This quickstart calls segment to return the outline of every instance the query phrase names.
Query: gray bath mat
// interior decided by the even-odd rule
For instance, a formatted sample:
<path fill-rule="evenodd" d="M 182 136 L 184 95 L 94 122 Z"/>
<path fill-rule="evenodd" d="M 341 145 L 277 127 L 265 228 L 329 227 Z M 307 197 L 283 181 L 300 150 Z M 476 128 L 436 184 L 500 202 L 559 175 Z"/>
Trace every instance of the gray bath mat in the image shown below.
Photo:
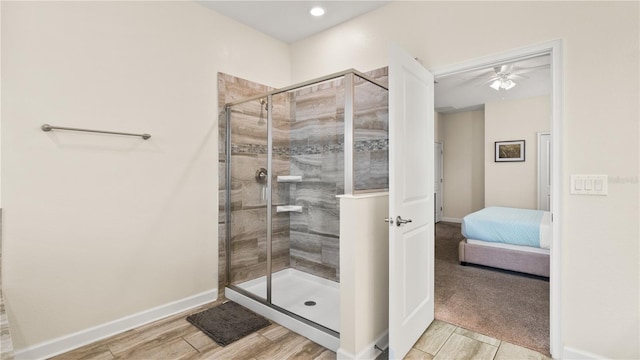
<path fill-rule="evenodd" d="M 229 301 L 225 303 L 201 312 L 188 316 L 187 320 L 202 331 L 220 345 L 225 346 L 271 324 L 267 319 L 233 302 Z"/>

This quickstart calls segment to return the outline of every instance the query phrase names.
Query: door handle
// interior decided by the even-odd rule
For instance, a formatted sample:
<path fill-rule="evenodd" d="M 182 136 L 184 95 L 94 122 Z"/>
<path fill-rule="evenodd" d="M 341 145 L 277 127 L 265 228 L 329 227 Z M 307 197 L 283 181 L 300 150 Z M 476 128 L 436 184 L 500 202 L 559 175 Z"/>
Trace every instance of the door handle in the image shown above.
<path fill-rule="evenodd" d="M 407 223 L 411 223 L 413 221 L 410 219 L 402 219 L 401 216 L 397 216 L 396 219 L 396 223 L 398 227 L 399 227 Z"/>

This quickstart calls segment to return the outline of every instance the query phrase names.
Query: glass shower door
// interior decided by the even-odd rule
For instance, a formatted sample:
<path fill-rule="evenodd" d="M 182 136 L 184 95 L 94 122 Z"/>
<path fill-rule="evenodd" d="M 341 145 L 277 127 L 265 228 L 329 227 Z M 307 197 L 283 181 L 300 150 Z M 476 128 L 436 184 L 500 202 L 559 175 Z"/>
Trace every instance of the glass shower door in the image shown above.
<path fill-rule="evenodd" d="M 227 226 L 227 265 L 228 283 L 266 301 L 267 297 L 266 285 L 267 271 L 267 232 L 268 168 L 268 148 L 267 143 L 268 113 L 265 99 L 255 99 L 227 107 L 226 161 L 227 165 L 226 218 Z"/>
<path fill-rule="evenodd" d="M 339 333 L 339 207 L 336 195 L 344 193 L 344 81 L 341 77 L 273 95 L 272 124 L 272 166 L 273 170 L 272 187 L 272 303 L 276 306 L 334 332 Z"/>

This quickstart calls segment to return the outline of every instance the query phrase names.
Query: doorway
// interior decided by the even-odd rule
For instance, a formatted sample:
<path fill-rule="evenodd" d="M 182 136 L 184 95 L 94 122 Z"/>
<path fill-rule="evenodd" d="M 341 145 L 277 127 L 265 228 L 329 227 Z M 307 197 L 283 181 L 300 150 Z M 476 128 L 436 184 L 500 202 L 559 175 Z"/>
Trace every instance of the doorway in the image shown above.
<path fill-rule="evenodd" d="M 436 80 L 442 77 L 467 72 L 473 70 L 491 68 L 514 61 L 544 55 L 550 55 L 551 107 L 551 155 L 550 159 L 551 181 L 551 190 L 550 211 L 552 215 L 552 233 L 550 261 L 549 308 L 550 337 L 549 338 L 551 355 L 556 358 L 561 355 L 561 347 L 562 341 L 560 317 L 561 297 L 560 293 L 561 285 L 561 215 L 563 190 L 561 186 L 563 177 L 561 160 L 562 156 L 562 44 L 561 39 L 525 47 L 468 61 L 449 66 L 433 69 Z"/>
<path fill-rule="evenodd" d="M 435 162 L 434 171 L 434 199 L 435 223 L 442 221 L 443 215 L 443 199 L 442 195 L 443 177 L 443 144 L 440 142 L 434 142 L 434 164 Z"/>

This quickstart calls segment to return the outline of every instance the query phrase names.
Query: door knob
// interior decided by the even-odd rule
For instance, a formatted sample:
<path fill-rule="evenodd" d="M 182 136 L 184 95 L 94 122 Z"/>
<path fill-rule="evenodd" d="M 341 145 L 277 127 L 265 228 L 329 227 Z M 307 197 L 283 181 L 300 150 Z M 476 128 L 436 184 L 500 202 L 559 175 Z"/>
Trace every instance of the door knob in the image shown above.
<path fill-rule="evenodd" d="M 396 223 L 398 227 L 407 223 L 411 223 L 413 221 L 410 219 L 402 219 L 401 216 L 397 216 L 396 219 Z"/>

